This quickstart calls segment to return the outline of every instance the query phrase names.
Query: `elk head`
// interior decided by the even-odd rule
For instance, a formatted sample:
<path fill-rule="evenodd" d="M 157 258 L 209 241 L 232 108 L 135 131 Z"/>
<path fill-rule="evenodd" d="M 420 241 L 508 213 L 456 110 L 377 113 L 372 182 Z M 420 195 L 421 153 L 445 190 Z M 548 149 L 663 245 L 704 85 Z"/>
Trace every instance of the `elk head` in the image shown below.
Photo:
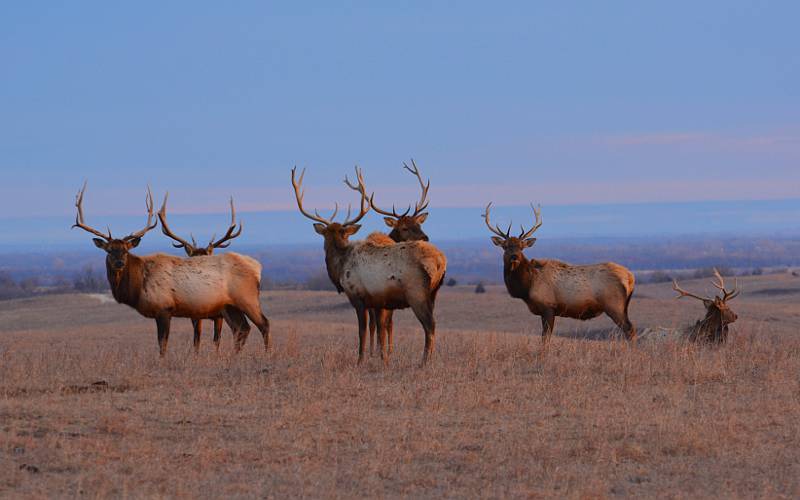
<path fill-rule="evenodd" d="M 107 235 L 85 224 L 82 206 L 82 202 L 86 187 L 86 182 L 77 194 L 75 203 L 77 210 L 76 221 L 72 228 L 77 227 L 97 236 L 93 241 L 96 246 L 104 250 L 107 254 L 106 260 L 108 269 L 119 275 L 127 266 L 129 251 L 138 246 L 143 235 L 152 229 L 158 224 L 154 221 L 153 198 L 148 185 L 146 203 L 148 213 L 147 222 L 144 228 L 120 239 L 112 237 L 110 228 L 107 229 Z"/>
<path fill-rule="evenodd" d="M 727 325 L 736 321 L 737 317 L 736 313 L 730 308 L 727 302 L 737 297 L 741 292 L 736 284 L 733 290 L 726 290 L 724 280 L 718 270 L 714 268 L 714 273 L 716 281 L 712 280 L 712 285 L 722 292 L 722 297 L 718 295 L 712 298 L 700 296 L 686 291 L 679 287 L 677 281 L 673 280 L 673 289 L 679 294 L 675 298 L 689 297 L 701 300 L 706 309 L 706 320 L 714 320 L 719 328 L 725 327 Z"/>
<path fill-rule="evenodd" d="M 535 217 L 535 224 L 530 230 L 526 231 L 524 227 L 520 226 L 521 231 L 519 236 L 510 236 L 511 226 L 511 222 L 505 232 L 497 225 L 493 227 L 490 221 L 490 213 L 491 203 L 489 203 L 483 216 L 486 224 L 490 231 L 496 235 L 491 238 L 492 242 L 504 250 L 504 264 L 514 271 L 525 259 L 523 251 L 532 246 L 536 242 L 536 238 L 529 237 L 542 226 L 542 221 L 540 208 L 535 207 L 531 204 Z"/>
<path fill-rule="evenodd" d="M 398 213 L 393 205 L 391 213 L 381 209 L 375 205 L 374 198 L 374 192 L 370 199 L 370 204 L 373 210 L 378 213 L 385 216 L 384 220 L 387 226 L 392 229 L 388 236 L 396 242 L 409 241 L 428 241 L 429 239 L 422 229 L 421 226 L 428 217 L 428 213 L 423 211 L 427 208 L 429 203 L 428 196 L 428 192 L 430 185 L 430 180 L 423 182 L 421 175 L 413 159 L 411 159 L 412 167 L 410 167 L 404 162 L 403 164 L 404 168 L 416 176 L 421 188 L 421 193 L 420 200 L 414 205 L 413 214 L 411 204 L 404 213 Z"/>
<path fill-rule="evenodd" d="M 355 169 L 357 181 L 357 185 L 353 185 L 346 176 L 345 182 L 350 188 L 359 192 L 361 197 L 359 214 L 350 220 L 351 209 L 349 205 L 345 220 L 341 223 L 334 221 L 338 211 L 338 202 L 330 218 L 322 217 L 316 209 L 312 215 L 303 208 L 304 191 L 302 185 L 305 169 L 301 173 L 299 179 L 296 179 L 296 166 L 292 170 L 292 182 L 298 207 L 301 213 L 308 218 L 315 221 L 314 228 L 316 232 L 324 237 L 326 246 L 330 245 L 337 249 L 342 250 L 347 248 L 349 237 L 356 233 L 361 227 L 358 223 L 369 211 L 370 206 L 361 170 L 357 166 Z"/>
<path fill-rule="evenodd" d="M 176 235 L 172 232 L 167 223 L 166 216 L 166 207 L 168 196 L 166 192 L 162 206 L 158 213 L 159 221 L 160 219 L 163 234 L 174 240 L 173 246 L 176 248 L 183 248 L 189 257 L 203 256 L 212 255 L 215 249 L 220 248 L 226 248 L 230 245 L 230 241 L 241 234 L 243 226 L 241 222 L 237 225 L 233 198 L 230 199 L 231 217 L 231 223 L 224 236 L 218 240 L 214 240 L 216 235 L 213 235 L 209 243 L 204 247 L 199 247 L 193 235 L 190 233 L 192 244 Z"/>

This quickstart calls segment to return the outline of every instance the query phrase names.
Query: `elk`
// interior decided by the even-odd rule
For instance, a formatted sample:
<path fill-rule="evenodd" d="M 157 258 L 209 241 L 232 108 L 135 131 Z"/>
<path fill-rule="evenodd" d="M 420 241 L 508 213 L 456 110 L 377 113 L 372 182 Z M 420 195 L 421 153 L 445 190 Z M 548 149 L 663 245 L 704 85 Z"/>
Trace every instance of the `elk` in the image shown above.
<path fill-rule="evenodd" d="M 136 256 L 130 251 L 138 246 L 143 236 L 155 227 L 152 195 L 148 187 L 146 203 L 148 213 L 146 227 L 121 239 L 113 238 L 110 230 L 105 234 L 85 224 L 82 205 L 86 183 L 76 197 L 77 216 L 74 226 L 98 236 L 92 240 L 96 246 L 105 251 L 107 276 L 114 299 L 119 303 L 130 306 L 143 316 L 156 320 L 159 353 L 163 357 L 166 352 L 172 317 L 183 317 L 195 320 L 224 317 L 236 336 L 236 352 L 240 350 L 246 340 L 249 329 L 246 324 L 248 318 L 262 333 L 265 349 L 269 348 L 269 322 L 262 312 L 259 298 L 261 266 L 255 259 L 234 253 L 196 257 L 189 259 L 163 254 Z"/>
<path fill-rule="evenodd" d="M 377 213 L 384 216 L 384 222 L 391 230 L 388 236 L 393 242 L 418 241 L 430 241 L 421 227 L 429 215 L 425 210 L 429 204 L 428 195 L 431 180 L 423 181 L 415 161 L 411 158 L 412 168 L 404 162 L 403 167 L 414 175 L 420 184 L 421 192 L 420 199 L 413 208 L 413 214 L 411 205 L 402 213 L 398 213 L 393 204 L 391 213 L 379 208 L 374 201 L 374 192 L 370 198 L 370 206 Z M 374 309 L 369 309 L 369 330 L 370 354 L 372 355 L 374 348 L 376 322 L 380 312 Z M 389 310 L 385 312 L 386 328 L 388 340 L 388 351 L 391 355 L 393 349 L 393 311 Z M 359 190 L 356 186 L 348 184 L 351 189 Z"/>
<path fill-rule="evenodd" d="M 352 220 L 350 208 L 342 224 L 334 220 L 338 211 L 338 203 L 331 218 L 322 217 L 315 209 L 313 214 L 304 209 L 302 186 L 305 170 L 296 179 L 296 166 L 292 169 L 291 178 L 299 211 L 314 222 L 314 230 L 324 238 L 325 259 L 328 275 L 338 291 L 346 294 L 357 315 L 359 331 L 358 363 L 363 362 L 366 343 L 368 309 L 377 309 L 379 316 L 376 320 L 382 362 L 388 364 L 388 354 L 386 348 L 386 311 L 410 307 L 425 331 L 425 345 L 422 362 L 423 366 L 433 353 L 435 338 L 435 323 L 434 314 L 435 300 L 446 271 L 446 259 L 443 253 L 429 243 L 422 241 L 395 243 L 384 235 L 355 242 L 348 241 L 361 227 L 358 223 L 369 211 L 370 205 L 361 171 L 356 167 L 357 186 L 353 186 L 360 193 L 360 211 Z M 345 183 L 353 187 L 349 180 L 345 177 Z"/>
<path fill-rule="evenodd" d="M 496 235 L 491 238 L 492 242 L 504 250 L 504 279 L 507 290 L 512 297 L 522 299 L 532 314 L 541 316 L 543 343 L 547 343 L 554 330 L 556 317 L 565 317 L 586 320 L 594 318 L 603 313 L 610 317 L 626 335 L 627 339 L 633 341 L 636 337 L 636 330 L 628 315 L 628 308 L 634 289 L 634 275 L 623 266 L 610 262 L 591 265 L 572 265 L 553 259 L 527 259 L 523 253 L 525 249 L 533 246 L 537 239 L 531 237 L 542 225 L 541 211 L 531 204 L 535 217 L 534 227 L 527 231 L 522 226 L 519 236 L 510 236 L 511 224 L 505 232 L 498 226 L 493 227 L 490 221 L 490 202 L 483 216 L 488 229 Z"/>
<path fill-rule="evenodd" d="M 697 321 L 689 330 L 688 335 L 690 341 L 717 344 L 726 343 L 729 325 L 737 320 L 737 315 L 726 303 L 741 294 L 736 283 L 734 289 L 729 291 L 725 287 L 725 282 L 718 270 L 714 268 L 714 274 L 717 281 L 712 280 L 712 285 L 722 292 L 722 296 L 716 295 L 713 299 L 709 297 L 704 297 L 685 291 L 678 285 L 677 281 L 673 280 L 673 288 L 678 294 L 675 298 L 689 297 L 701 300 L 706 310 L 705 318 Z"/>
<path fill-rule="evenodd" d="M 233 198 L 230 198 L 231 222 L 225 234 L 219 240 L 215 240 L 216 235 L 213 235 L 209 243 L 204 247 L 198 245 L 193 235 L 190 236 L 192 243 L 178 236 L 169 228 L 166 217 L 166 208 L 168 193 L 166 193 L 160 210 L 158 214 L 163 234 L 175 241 L 171 244 L 176 248 L 183 248 L 189 258 L 213 255 L 215 249 L 228 247 L 231 241 L 240 235 L 242 231 L 242 223 L 237 224 Z M 214 327 L 213 341 L 217 350 L 219 350 L 223 320 L 223 316 L 213 317 Z M 195 351 L 199 351 L 202 328 L 202 321 L 198 319 L 192 319 L 194 335 L 193 344 Z M 249 332 L 249 325 L 245 322 L 246 327 Z"/>

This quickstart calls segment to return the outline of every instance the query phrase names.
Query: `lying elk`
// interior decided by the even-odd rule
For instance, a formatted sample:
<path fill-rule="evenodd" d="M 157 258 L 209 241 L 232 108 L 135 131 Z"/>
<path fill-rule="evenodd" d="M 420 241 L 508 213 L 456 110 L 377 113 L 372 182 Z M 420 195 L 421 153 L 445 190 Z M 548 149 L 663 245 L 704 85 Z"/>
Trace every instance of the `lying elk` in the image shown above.
<path fill-rule="evenodd" d="M 121 239 L 113 238 L 110 230 L 105 234 L 85 224 L 82 206 L 85 184 L 76 197 L 77 217 L 74 225 L 98 237 L 93 239 L 95 245 L 107 253 L 106 262 L 107 276 L 113 296 L 117 302 L 128 305 L 144 316 L 156 320 L 158 343 L 161 357 L 165 355 L 172 317 L 184 317 L 196 320 L 224 317 L 236 335 L 236 351 L 240 350 L 250 330 L 246 325 L 246 317 L 262 332 L 265 348 L 269 348 L 269 322 L 262 312 L 259 299 L 261 265 L 252 258 L 234 253 L 186 259 L 164 254 L 141 256 L 134 255 L 129 251 L 138 246 L 144 234 L 156 227 L 157 223 L 154 219 L 152 195 L 148 187 L 147 202 L 148 217 L 145 228 Z"/>
<path fill-rule="evenodd" d="M 723 293 L 722 298 L 718 295 L 713 298 L 699 296 L 686 291 L 679 287 L 677 281 L 673 280 L 673 288 L 679 295 L 675 298 L 689 297 L 701 300 L 706 309 L 706 316 L 702 319 L 697 321 L 689 330 L 689 340 L 697 342 L 704 342 L 720 344 L 726 342 L 728 333 L 728 325 L 736 321 L 737 315 L 730 308 L 726 302 L 737 297 L 741 293 L 736 284 L 731 291 L 726 290 L 724 280 L 720 273 L 714 268 L 714 274 L 717 280 L 716 282 L 712 280 L 712 285 Z"/>
<path fill-rule="evenodd" d="M 423 241 L 405 242 L 396 244 L 384 235 L 356 242 L 350 242 L 349 237 L 355 234 L 361 227 L 358 223 L 369 211 L 370 205 L 360 170 L 356 168 L 357 186 L 353 186 L 346 177 L 345 182 L 360 193 L 360 212 L 350 220 L 350 209 L 344 222 L 340 223 L 334 221 L 338 210 L 338 204 L 330 218 L 324 218 L 315 210 L 313 214 L 303 208 L 303 192 L 301 188 L 305 171 L 296 180 L 296 168 L 293 168 L 291 177 L 298 208 L 305 217 L 315 221 L 314 230 L 324 237 L 325 260 L 329 277 L 340 293 L 344 291 L 357 314 L 359 329 L 359 364 L 363 361 L 366 343 L 368 309 L 378 310 L 377 326 L 381 358 L 387 364 L 385 317 L 388 310 L 411 308 L 425 331 L 425 346 L 422 363 L 426 363 L 434 349 L 435 330 L 434 309 L 436 296 L 444 277 L 446 269 L 446 258 L 435 246 Z"/>
<path fill-rule="evenodd" d="M 629 340 L 635 340 L 636 331 L 628 316 L 628 308 L 634 289 L 634 276 L 628 269 L 615 263 L 574 266 L 555 260 L 528 260 L 522 251 L 534 245 L 537 239 L 529 237 L 542 226 L 542 220 L 540 210 L 532 206 L 536 219 L 533 228 L 527 231 L 523 227 L 519 236 L 510 236 L 511 224 L 505 232 L 498 226 L 493 227 L 490 222 L 490 202 L 483 216 L 487 226 L 496 236 L 491 238 L 493 243 L 504 249 L 504 280 L 509 294 L 524 301 L 532 313 L 541 317 L 543 341 L 547 341 L 554 331 L 555 317 L 565 317 L 586 320 L 594 318 L 605 312 L 626 335 Z"/>
<path fill-rule="evenodd" d="M 233 198 L 230 199 L 231 222 L 224 236 L 218 240 L 215 240 L 216 235 L 212 236 L 210 242 L 204 247 L 198 245 L 193 235 L 190 235 L 191 243 L 172 232 L 167 223 L 166 215 L 167 193 L 158 214 L 163 234 L 175 241 L 172 245 L 176 248 L 183 248 L 189 257 L 211 256 L 216 248 L 227 248 L 232 240 L 239 236 L 242 231 L 242 223 L 237 224 Z M 202 321 L 198 319 L 192 319 L 194 334 L 193 343 L 195 351 L 199 350 L 202 331 Z M 223 317 L 219 316 L 213 319 L 214 325 L 213 341 L 218 351 L 220 345 Z M 249 324 L 245 323 L 246 329 L 249 334 Z"/>
<path fill-rule="evenodd" d="M 388 236 L 395 242 L 418 241 L 429 241 L 428 237 L 421 227 L 429 215 L 425 210 L 429 204 L 428 193 L 430 181 L 424 182 L 413 158 L 411 168 L 404 162 L 402 166 L 416 177 L 421 187 L 421 194 L 420 199 L 413 208 L 413 214 L 411 205 L 402 213 L 398 213 L 394 205 L 391 212 L 381 209 L 374 203 L 374 193 L 370 198 L 370 206 L 377 213 L 384 216 L 385 223 L 391 230 Z M 370 354 L 373 353 L 377 318 L 381 313 L 375 309 L 369 309 L 369 322 Z M 385 311 L 386 328 L 388 340 L 388 351 L 391 355 L 393 349 L 393 310 Z M 350 185 L 350 187 L 357 190 L 357 187 Z"/>

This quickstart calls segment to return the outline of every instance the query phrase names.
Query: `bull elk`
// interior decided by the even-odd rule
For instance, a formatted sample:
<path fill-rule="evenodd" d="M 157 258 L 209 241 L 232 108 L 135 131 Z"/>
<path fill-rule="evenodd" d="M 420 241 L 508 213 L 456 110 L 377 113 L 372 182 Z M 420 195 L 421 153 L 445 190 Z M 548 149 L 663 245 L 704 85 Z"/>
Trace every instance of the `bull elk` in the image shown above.
<path fill-rule="evenodd" d="M 242 223 L 237 224 L 233 198 L 230 199 L 231 223 L 222 238 L 215 240 L 215 234 L 206 246 L 199 246 L 194 237 L 190 233 L 191 243 L 177 235 L 169 228 L 166 217 L 166 209 L 168 194 L 167 192 L 158 215 L 161 225 L 162 233 L 173 240 L 173 248 L 183 248 L 189 258 L 213 255 L 215 249 L 228 247 L 231 241 L 240 235 L 242 231 Z M 219 349 L 223 320 L 223 316 L 213 317 L 214 329 L 213 341 L 217 350 Z M 202 321 L 198 319 L 192 319 L 194 335 L 193 344 L 195 351 L 199 351 L 202 328 Z M 245 322 L 246 328 L 249 333 L 249 325 Z"/>
<path fill-rule="evenodd" d="M 704 318 L 698 321 L 689 329 L 688 338 L 694 342 L 704 342 L 717 344 L 726 343 L 729 328 L 728 325 L 736 321 L 737 317 L 736 313 L 731 310 L 727 302 L 737 297 L 741 293 L 736 284 L 733 289 L 729 291 L 725 288 L 725 282 L 718 270 L 714 268 L 714 274 L 717 281 L 712 280 L 712 285 L 722 292 L 722 296 L 717 295 L 713 298 L 700 296 L 683 290 L 674 279 L 673 288 L 678 294 L 675 298 L 690 297 L 700 300 L 706 309 L 706 314 Z"/>
<path fill-rule="evenodd" d="M 146 201 L 148 215 L 146 227 L 121 239 L 112 237 L 110 229 L 105 234 L 85 224 L 82 205 L 86 183 L 76 197 L 77 216 L 74 225 L 98 237 L 92 239 L 96 246 L 105 251 L 107 276 L 114 299 L 119 303 L 130 306 L 143 316 L 155 319 L 160 356 L 165 356 L 172 317 L 183 317 L 195 320 L 224 317 L 236 336 L 236 351 L 240 350 L 250 331 L 246 324 L 248 318 L 262 332 L 265 348 L 269 348 L 269 322 L 262 312 L 259 299 L 261 271 L 261 265 L 252 258 L 234 253 L 196 257 L 189 259 L 163 254 L 136 256 L 130 251 L 138 246 L 144 234 L 156 227 L 157 223 L 154 219 L 153 200 L 149 188 Z"/>
<path fill-rule="evenodd" d="M 493 227 L 490 221 L 490 202 L 483 216 L 488 229 L 496 235 L 491 238 L 494 244 L 504 249 L 504 280 L 509 294 L 524 301 L 532 313 L 541 317 L 543 342 L 547 343 L 554 330 L 556 316 L 586 320 L 594 318 L 605 312 L 626 335 L 629 340 L 635 340 L 636 331 L 628 316 L 628 308 L 634 289 L 634 276 L 628 269 L 615 263 L 573 266 L 557 260 L 528 260 L 523 253 L 525 249 L 533 246 L 537 238 L 530 238 L 542 225 L 541 211 L 532 205 L 535 217 L 534 227 L 527 231 L 522 226 L 520 236 L 510 236 L 511 224 L 505 232 L 498 226 Z"/>
<path fill-rule="evenodd" d="M 323 217 L 315 210 L 313 214 L 304 209 L 302 184 L 305 171 L 296 180 L 296 167 L 291 170 L 291 179 L 299 211 L 314 222 L 314 230 L 324 238 L 325 259 L 328 275 L 338 291 L 346 294 L 357 315 L 359 330 L 358 363 L 362 362 L 365 354 L 368 310 L 374 309 L 380 312 L 377 322 L 379 345 L 383 362 L 388 364 L 388 354 L 386 348 L 385 311 L 410 307 L 425 331 L 425 345 L 422 362 L 426 363 L 434 350 L 435 332 L 434 308 L 436 296 L 444 277 L 446 269 L 446 257 L 435 246 L 423 241 L 395 243 L 384 235 L 355 242 L 348 241 L 361 227 L 358 223 L 369 211 L 370 206 L 361 172 L 356 168 L 357 186 L 353 186 L 346 177 L 345 182 L 360 193 L 360 211 L 352 220 L 350 208 L 343 223 L 334 222 L 338 209 L 338 203 L 330 219 Z"/>
<path fill-rule="evenodd" d="M 377 213 L 384 216 L 384 222 L 392 230 L 388 235 L 393 242 L 420 241 L 430 240 L 421 227 L 429 215 L 425 211 L 429 203 L 428 196 L 428 191 L 430 187 L 430 181 L 424 182 L 415 161 L 411 159 L 412 167 L 410 167 L 404 162 L 403 167 L 414 175 L 420 184 L 421 192 L 420 200 L 414 205 L 413 210 L 410 204 L 404 213 L 399 213 L 393 204 L 391 212 L 379 208 L 374 201 L 374 192 L 370 198 L 370 206 Z M 379 310 L 369 309 L 369 322 L 370 354 L 373 354 L 377 318 L 380 314 Z M 389 310 L 384 313 L 385 317 L 388 342 L 388 351 L 391 355 L 393 349 L 393 311 Z M 358 189 L 357 187 L 348 184 L 351 189 Z"/>

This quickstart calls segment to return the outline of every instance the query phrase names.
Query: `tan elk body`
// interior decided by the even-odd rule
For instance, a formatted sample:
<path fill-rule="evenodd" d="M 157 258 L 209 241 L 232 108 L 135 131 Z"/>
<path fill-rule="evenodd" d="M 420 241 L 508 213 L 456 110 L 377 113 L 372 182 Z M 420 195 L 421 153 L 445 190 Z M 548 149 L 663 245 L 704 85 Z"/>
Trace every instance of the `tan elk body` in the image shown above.
<path fill-rule="evenodd" d="M 233 197 L 230 201 L 231 217 L 231 222 L 224 236 L 216 241 L 214 235 L 206 246 L 199 246 L 191 234 L 191 243 L 172 232 L 167 223 L 166 208 L 168 196 L 167 192 L 158 214 L 163 234 L 174 240 L 173 247 L 178 248 L 183 248 L 188 257 L 194 258 L 213 255 L 215 249 L 229 247 L 230 241 L 241 235 L 242 229 L 242 223 L 237 225 Z M 213 342 L 218 351 L 220 344 L 223 318 L 222 315 L 211 318 L 214 326 Z M 195 351 L 199 350 L 202 331 L 202 319 L 192 319 L 194 335 L 193 342 Z M 250 328 L 245 320 L 242 326 L 244 331 L 238 333 L 247 337 Z"/>
<path fill-rule="evenodd" d="M 311 214 L 302 207 L 303 195 L 301 188 L 304 172 L 300 176 L 299 181 L 295 179 L 296 169 L 292 169 L 292 181 L 299 210 L 307 217 L 315 221 L 314 227 L 316 232 L 324 237 L 326 267 L 331 280 L 340 292 L 344 292 L 356 311 L 359 327 L 359 363 L 363 361 L 366 343 L 368 309 L 380 310 L 377 320 L 381 359 L 387 362 L 385 316 L 387 310 L 401 309 L 410 307 L 425 330 L 425 348 L 423 356 L 423 364 L 434 350 L 435 329 L 434 310 L 436 296 L 446 272 L 446 257 L 435 246 L 422 241 L 395 243 L 384 235 L 373 235 L 362 241 L 350 242 L 349 238 L 361 228 L 357 223 L 370 209 L 361 173 L 357 169 L 358 187 L 351 186 L 361 193 L 361 210 L 353 220 L 348 215 L 343 223 L 332 222 L 336 214 L 327 219 L 317 213 Z"/>
<path fill-rule="evenodd" d="M 529 238 L 542 224 L 540 212 L 534 207 L 536 222 L 532 230 L 522 232 L 518 237 L 510 236 L 510 228 L 504 232 L 498 226 L 493 227 L 489 220 L 491 202 L 486 208 L 484 219 L 490 230 L 497 235 L 491 240 L 504 250 L 504 280 L 509 294 L 524 301 L 532 313 L 541 317 L 543 340 L 547 340 L 554 331 L 556 316 L 586 320 L 594 318 L 604 313 L 610 317 L 626 335 L 629 340 L 635 340 L 636 331 L 628 316 L 628 308 L 634 290 L 635 280 L 633 274 L 626 268 L 615 263 L 605 263 L 589 265 L 572 265 L 552 259 L 527 259 L 522 251 L 534 245 L 536 238 Z"/>
<path fill-rule="evenodd" d="M 269 323 L 261 310 L 259 297 L 261 266 L 257 261 L 249 257 L 233 253 L 216 256 L 205 256 L 188 259 L 164 254 L 138 256 L 131 253 L 146 232 L 154 228 L 152 196 L 148 193 L 148 220 L 145 229 L 121 239 L 116 239 L 85 224 L 82 209 L 82 201 L 85 190 L 85 185 L 76 198 L 77 213 L 75 226 L 85 230 L 99 237 L 93 239 L 96 246 L 106 251 L 107 276 L 113 296 L 117 302 L 128 305 L 144 316 L 156 320 L 159 350 L 162 357 L 166 351 L 172 317 L 183 317 L 198 320 L 223 316 L 237 335 L 236 349 L 240 349 L 246 339 L 246 317 L 257 326 L 263 335 L 265 348 L 269 347 Z"/>
<path fill-rule="evenodd" d="M 429 203 L 428 196 L 428 191 L 430 187 L 430 181 L 424 182 L 415 161 L 411 159 L 412 167 L 403 162 L 403 167 L 415 176 L 420 184 L 421 192 L 420 199 L 412 209 L 411 205 L 402 213 L 397 212 L 393 205 L 391 212 L 379 208 L 374 201 L 374 193 L 370 198 L 370 206 L 377 213 L 384 216 L 384 222 L 391 230 L 385 243 L 415 241 L 428 241 L 428 237 L 421 227 L 429 215 L 425 211 Z M 369 309 L 369 332 L 370 354 L 374 352 L 375 335 L 377 324 L 377 318 L 382 314 L 385 319 L 389 353 L 393 352 L 393 310 L 382 312 L 376 309 Z M 377 233 L 368 237 L 375 240 L 383 233 Z"/>

